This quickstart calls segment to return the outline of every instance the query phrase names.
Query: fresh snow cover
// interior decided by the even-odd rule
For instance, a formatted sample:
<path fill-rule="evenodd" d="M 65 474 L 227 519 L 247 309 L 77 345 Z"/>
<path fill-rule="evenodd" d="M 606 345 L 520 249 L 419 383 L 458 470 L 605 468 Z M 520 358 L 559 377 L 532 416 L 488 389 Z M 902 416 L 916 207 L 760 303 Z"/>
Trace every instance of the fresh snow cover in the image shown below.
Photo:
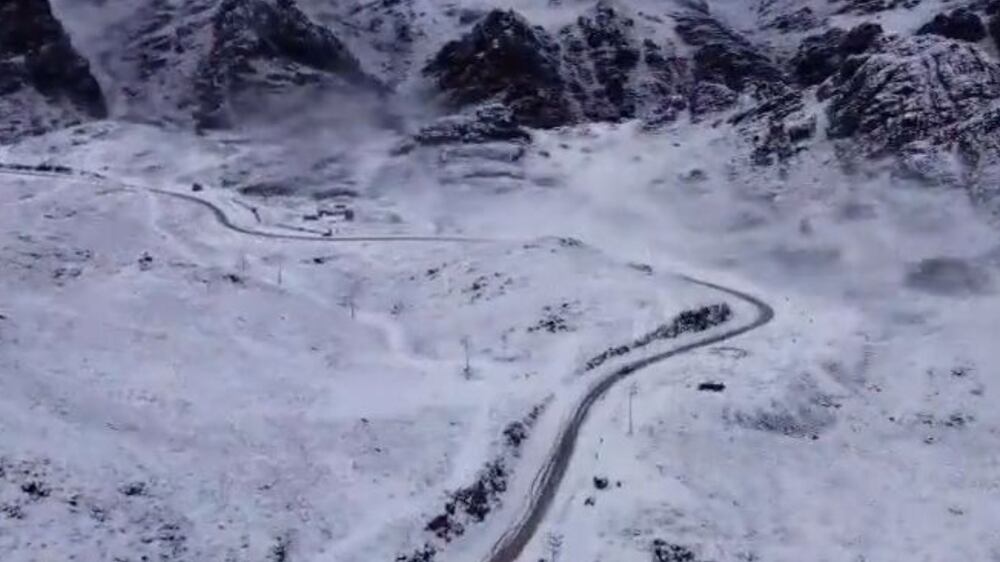
<path fill-rule="evenodd" d="M 789 166 L 752 167 L 746 139 L 723 126 L 683 118 L 655 132 L 631 122 L 532 132 L 532 144 L 414 146 L 408 121 L 429 116 L 399 101 L 341 100 L 281 125 L 210 134 L 112 120 L 90 123 L 0 146 L 0 164 L 59 164 L 103 176 L 28 173 L 0 167 L 0 561 L 391 561 L 430 542 L 440 548 L 437 562 L 480 562 L 522 509 L 533 479 L 572 407 L 599 377 L 630 360 L 702 338 L 688 333 L 586 371 L 587 359 L 646 334 L 684 310 L 726 302 L 737 325 L 752 319 L 749 305 L 679 277 L 685 274 L 755 294 L 775 309 L 776 319 L 751 333 L 639 370 L 594 405 L 553 505 L 521 560 L 655 562 L 655 544 L 676 545 L 674 561 L 1000 561 L 1000 412 L 997 408 L 1000 248 L 995 226 L 960 190 L 916 184 L 876 161 L 852 177 L 842 172 L 831 144 L 819 138 Z M 464 535 L 445 545 L 425 529 L 454 491 L 473 483 L 486 463 L 502 456 L 511 472 L 506 492 L 483 523 L 467 523 Z M 410 95 L 420 62 L 457 31 L 440 1 L 414 1 L 429 38 L 401 63 L 344 36 L 367 69 L 386 64 Z M 67 0 L 54 4 L 101 77 L 106 38 L 82 22 L 113 17 Z M 566 0 L 554 6 L 518 0 L 509 5 L 556 29 L 591 4 Z M 917 9 L 885 12 L 878 21 L 892 31 L 909 32 L 942 7 L 928 0 Z M 503 430 L 539 407 L 541 414 L 519 451 L 511 455 Z M 744 6 L 735 0 L 710 4 L 727 22 L 760 38 Z M 336 29 L 346 5 L 314 0 L 302 8 Z M 238 227 L 276 237 L 249 236 L 224 227 L 208 208 L 162 192 L 210 201 Z M 827 1 L 801 2 L 846 28 L 872 16 L 830 15 Z M 345 236 L 426 236 L 438 241 L 336 241 Z M 247 186 L 290 188 L 292 195 L 255 196 Z M 481 10 L 498 4 L 479 0 L 461 5 Z"/>

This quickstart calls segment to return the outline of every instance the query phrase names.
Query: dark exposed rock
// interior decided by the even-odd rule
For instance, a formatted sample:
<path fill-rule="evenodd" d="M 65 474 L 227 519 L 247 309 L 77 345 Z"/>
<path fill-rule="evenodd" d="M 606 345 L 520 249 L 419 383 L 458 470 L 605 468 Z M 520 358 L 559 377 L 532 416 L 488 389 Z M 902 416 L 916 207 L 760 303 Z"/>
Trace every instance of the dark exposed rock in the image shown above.
<path fill-rule="evenodd" d="M 601 0 L 593 9 L 578 18 L 576 24 L 564 27 L 558 35 L 564 47 L 562 51 L 564 66 L 569 73 L 570 91 L 581 109 L 584 119 L 594 121 L 613 121 L 635 117 L 642 100 L 630 83 L 642 56 L 642 48 L 634 36 L 635 20 L 622 14 L 609 2 Z M 658 47 L 654 42 L 647 52 L 656 60 Z"/>
<path fill-rule="evenodd" d="M 531 140 L 530 134 L 516 122 L 512 113 L 500 104 L 491 104 L 468 112 L 444 118 L 420 130 L 414 137 L 420 144 L 433 145 L 448 143 L 481 143 L 495 141 L 508 141 L 527 142 Z"/>
<path fill-rule="evenodd" d="M 594 487 L 599 490 L 604 490 L 608 488 L 609 482 L 608 478 L 604 477 L 594 476 L 593 481 Z"/>
<path fill-rule="evenodd" d="M 689 109 L 690 87 L 690 65 L 688 60 L 674 55 L 669 55 L 656 43 L 648 39 L 643 42 L 643 59 L 647 68 L 647 74 L 639 88 L 640 95 L 652 102 L 646 120 L 654 124 L 674 121 L 682 110 Z"/>
<path fill-rule="evenodd" d="M 721 392 L 725 390 L 726 386 L 724 383 L 712 382 L 704 382 L 699 384 L 697 388 L 699 391 L 714 392 Z"/>
<path fill-rule="evenodd" d="M 733 313 L 728 304 L 720 303 L 701 307 L 697 309 L 683 311 L 670 322 L 662 325 L 629 343 L 609 348 L 588 360 L 585 365 L 585 370 L 592 370 L 602 365 L 614 357 L 618 357 L 626 354 L 633 350 L 647 346 L 656 341 L 676 338 L 686 333 L 696 333 L 705 331 L 730 320 Z"/>
<path fill-rule="evenodd" d="M 233 121 L 232 100 L 235 95 L 252 90 L 263 91 L 322 84 L 334 76 L 350 84 L 378 88 L 377 82 L 363 72 L 358 61 L 331 31 L 310 21 L 292 0 L 223 0 L 211 21 L 214 40 L 210 52 L 200 63 L 194 83 L 198 105 L 196 117 L 201 127 L 228 127 Z"/>
<path fill-rule="evenodd" d="M 360 88 L 364 92 L 381 92 L 383 87 L 363 71 L 358 61 L 334 33 L 309 19 L 292 0 L 187 0 L 180 2 L 149 0 L 120 31 L 108 30 L 123 35 L 123 52 L 112 56 L 118 61 L 110 70 L 121 84 L 123 102 L 130 112 L 146 119 L 189 121 L 192 117 L 200 128 L 230 127 L 262 111 L 261 102 L 279 103 L 295 92 L 325 92 L 331 89 Z"/>
<path fill-rule="evenodd" d="M 742 36 L 708 15 L 693 12 L 675 15 L 677 33 L 687 43 L 698 48 L 692 60 L 692 73 L 695 84 L 692 96 L 692 113 L 698 114 L 723 108 L 737 99 L 737 94 L 747 92 L 759 99 L 790 93 L 787 77 L 775 63 L 756 46 Z"/>
<path fill-rule="evenodd" d="M 594 11 L 580 17 L 576 26 L 568 26 L 561 31 L 560 35 L 567 47 L 562 55 L 578 75 L 573 93 L 583 108 L 585 118 L 593 120 L 613 120 L 635 116 L 637 101 L 628 87 L 630 77 L 640 60 L 640 50 L 633 40 L 630 30 L 635 24 L 631 18 L 621 16 L 608 2 L 600 1 Z M 585 64 L 588 59 L 592 65 Z"/>
<path fill-rule="evenodd" d="M 0 4 L 0 97 L 12 96 L 12 100 L 0 100 L 0 141 L 25 133 L 41 132 L 51 127 L 72 124 L 88 118 L 103 118 L 107 116 L 106 103 L 100 87 L 90 70 L 89 64 L 75 49 L 59 21 L 54 16 L 47 0 L 6 0 Z M 49 107 L 40 107 L 30 96 L 32 92 L 46 101 Z M 13 96 L 21 96 L 25 101 L 19 103 Z M 4 107 L 8 101 L 12 107 Z"/>
<path fill-rule="evenodd" d="M 994 43 L 999 50 L 1000 48 L 1000 10 L 998 12 L 990 16 L 987 26 L 989 32 L 993 39 Z"/>
<path fill-rule="evenodd" d="M 674 45 L 659 43 L 637 31 L 637 21 L 616 4 L 603 0 L 554 34 L 532 25 L 519 14 L 508 11 L 492 11 L 465 36 L 447 44 L 424 69 L 451 104 L 459 107 L 498 101 L 510 108 L 517 122 L 531 127 L 552 127 L 584 121 L 618 121 L 635 118 L 654 123 L 671 122 L 687 105 L 690 85 L 689 66 L 686 60 L 676 55 Z"/>
<path fill-rule="evenodd" d="M 697 558 L 694 552 L 690 549 L 684 546 L 670 543 L 661 539 L 654 539 L 652 546 L 653 562 L 697 562 Z"/>
<path fill-rule="evenodd" d="M 917 30 L 917 35 L 932 34 L 952 39 L 973 42 L 978 42 L 986 37 L 986 29 L 980 17 L 969 9 L 960 8 L 950 12 L 939 14 L 930 21 Z"/>
<path fill-rule="evenodd" d="M 836 9 L 836 13 L 841 14 L 849 13 L 860 14 L 872 14 L 899 8 L 911 9 L 920 4 L 922 0 L 831 0 L 832 3 L 840 5 Z"/>
<path fill-rule="evenodd" d="M 807 86 L 818 84 L 838 70 L 848 56 L 860 54 L 867 50 L 883 32 L 880 25 L 873 23 L 864 23 L 848 31 L 837 28 L 831 29 L 821 34 L 810 36 L 804 39 L 792 63 L 794 75 L 800 84 Z"/>
<path fill-rule="evenodd" d="M 436 549 L 431 545 L 426 544 L 421 548 L 416 550 L 412 553 L 408 555 L 399 555 L 395 558 L 395 562 L 433 562 L 436 555 Z"/>
<path fill-rule="evenodd" d="M 738 93 L 721 84 L 712 82 L 701 82 L 694 85 L 691 96 L 690 108 L 693 115 L 698 116 L 726 109 L 734 105 L 738 99 Z"/>
<path fill-rule="evenodd" d="M 517 12 L 494 10 L 476 25 L 470 33 L 445 45 L 424 69 L 424 73 L 432 78 L 453 105 L 464 106 L 497 100 L 510 108 L 516 118 L 525 125 L 539 127 L 552 127 L 569 123 L 571 119 L 564 94 L 564 81 L 559 72 L 558 47 L 549 34 L 542 29 L 533 27 Z"/>
<path fill-rule="evenodd" d="M 830 123 L 828 133 L 831 138 L 853 137 L 865 155 L 876 156 L 896 153 L 908 143 L 925 140 L 940 144 L 957 144 L 968 153 L 989 139 L 973 139 L 970 132 L 995 132 L 996 125 L 985 118 L 1000 95 L 1000 67 L 975 46 L 930 35 L 908 39 L 892 38 L 879 40 L 876 53 L 850 57 L 835 77 L 831 93 L 833 98 L 828 111 Z"/>
<path fill-rule="evenodd" d="M 810 7 L 807 6 L 790 13 L 778 15 L 764 25 L 764 29 L 774 29 L 785 32 L 800 31 L 805 31 L 817 27 L 820 23 L 814 12 Z"/>
<path fill-rule="evenodd" d="M 987 291 L 991 285 L 991 278 L 988 270 L 970 261 L 958 258 L 946 257 L 937 257 L 923 260 L 913 266 L 907 273 L 905 282 L 911 288 L 939 295 L 951 295 L 960 296 L 983 293 Z"/>

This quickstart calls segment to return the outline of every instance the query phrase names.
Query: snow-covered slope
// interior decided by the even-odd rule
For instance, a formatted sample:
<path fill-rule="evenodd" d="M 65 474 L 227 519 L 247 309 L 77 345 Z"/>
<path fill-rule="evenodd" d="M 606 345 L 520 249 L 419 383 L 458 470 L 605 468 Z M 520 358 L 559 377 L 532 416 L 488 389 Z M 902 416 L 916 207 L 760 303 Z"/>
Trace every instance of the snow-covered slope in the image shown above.
<path fill-rule="evenodd" d="M 777 315 L 755 331 L 639 368 L 597 400 L 581 426 L 565 475 L 520 559 L 533 561 L 718 562 L 829 560 L 993 560 L 1000 553 L 995 334 L 1000 330 L 1000 246 L 993 216 L 1000 170 L 1000 15 L 994 2 L 918 0 L 388 0 L 337 2 L 326 0 L 51 0 L 10 0 L 0 13 L 0 157 L 0 560 L 234 560 L 258 562 L 480 562 L 523 515 L 556 441 L 584 396 L 617 368 L 709 338 L 755 318 L 748 303 L 680 276 L 689 275 L 761 297 Z"/>

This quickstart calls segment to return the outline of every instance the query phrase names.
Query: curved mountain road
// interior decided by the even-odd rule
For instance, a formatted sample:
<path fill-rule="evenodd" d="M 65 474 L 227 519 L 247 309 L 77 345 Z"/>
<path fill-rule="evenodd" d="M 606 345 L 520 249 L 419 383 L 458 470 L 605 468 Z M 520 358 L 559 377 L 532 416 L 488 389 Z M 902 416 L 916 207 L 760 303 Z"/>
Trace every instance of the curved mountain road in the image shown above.
<path fill-rule="evenodd" d="M 494 545 L 484 562 L 515 562 L 537 531 L 553 501 L 573 455 L 580 430 L 595 403 L 620 381 L 641 370 L 676 356 L 731 339 L 756 329 L 770 322 L 775 316 L 773 308 L 762 300 L 745 292 L 681 274 L 683 279 L 727 294 L 750 304 L 756 311 L 756 316 L 751 322 L 663 352 L 632 361 L 616 369 L 597 382 L 587 393 L 574 409 L 570 418 L 561 429 L 551 453 L 537 474 L 532 484 L 526 508 L 515 523 L 508 529 Z"/>
<path fill-rule="evenodd" d="M 185 193 L 144 186 L 135 185 L 102 177 L 96 174 L 84 175 L 0 167 L 0 175 L 5 175 L 36 178 L 51 178 L 84 182 L 99 185 L 113 184 L 118 187 L 151 193 L 161 196 L 189 202 L 208 210 L 220 226 L 237 233 L 261 238 L 310 242 L 458 242 L 466 243 L 490 241 L 482 238 L 440 235 L 386 235 L 350 236 L 290 234 L 252 229 L 238 224 L 231 220 L 223 209 L 211 201 Z"/>
<path fill-rule="evenodd" d="M 746 292 L 681 274 L 686 281 L 722 292 L 750 304 L 756 311 L 756 317 L 746 324 L 682 345 L 673 349 L 632 361 L 614 370 L 595 383 L 573 410 L 569 419 L 562 427 L 550 454 L 534 479 L 524 508 L 516 521 L 496 542 L 483 562 L 516 562 L 540 526 L 554 499 L 574 453 L 579 433 L 594 404 L 620 381 L 641 370 L 676 356 L 740 336 L 770 322 L 775 316 L 773 308 L 762 300 Z M 148 187 L 135 186 L 95 177 L 77 176 L 67 174 L 0 168 L 0 174 L 36 177 L 51 177 L 106 184 L 111 183 L 193 203 L 207 209 L 222 227 L 241 234 L 271 239 L 319 242 L 484 242 L 489 240 L 479 238 L 448 236 L 416 236 L 400 235 L 370 236 L 317 236 L 286 234 L 255 230 L 234 223 L 222 208 L 210 201 L 184 193 Z"/>

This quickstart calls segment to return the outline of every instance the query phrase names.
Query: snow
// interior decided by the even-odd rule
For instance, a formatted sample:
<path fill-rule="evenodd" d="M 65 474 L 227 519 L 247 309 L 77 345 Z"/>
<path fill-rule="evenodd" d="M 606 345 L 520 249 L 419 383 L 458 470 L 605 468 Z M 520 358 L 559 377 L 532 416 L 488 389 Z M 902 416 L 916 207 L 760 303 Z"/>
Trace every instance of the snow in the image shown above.
<path fill-rule="evenodd" d="M 391 560 L 432 540 L 425 523 L 502 448 L 502 429 L 544 402 L 545 410 L 513 465 L 508 492 L 490 517 L 441 550 L 439 561 L 480 560 L 523 507 L 525 494 L 573 404 L 616 362 L 585 373 L 585 359 L 647 332 L 684 309 L 726 301 L 744 323 L 749 307 L 677 276 L 685 273 L 757 294 L 776 309 L 775 321 L 742 337 L 652 366 L 612 390 L 593 408 L 556 501 L 522 559 L 550 561 L 550 537 L 561 537 L 559 560 L 648 561 L 655 538 L 689 549 L 702 561 L 991 560 L 1000 556 L 1000 414 L 994 406 L 1000 309 L 997 232 L 962 191 L 912 184 L 874 161 L 847 175 L 825 139 L 780 168 L 750 167 L 743 139 L 728 127 L 685 120 L 653 133 L 632 122 L 535 133 L 531 147 L 497 145 L 474 149 L 407 146 L 402 127 L 385 127 L 375 103 L 324 106 L 289 127 L 210 135 L 112 121 L 92 123 L 0 147 L 0 162 L 61 164 L 104 174 L 108 180 L 0 175 L 0 560 L 254 560 L 351 561 Z M 225 230 L 204 207 L 149 192 L 146 187 L 197 196 L 218 206 L 240 227 L 273 234 L 466 236 L 468 241 L 339 243 L 267 239 Z M 305 219 L 322 205 L 311 196 L 331 187 L 352 189 L 356 220 Z M 914 271 L 940 257 L 962 264 L 984 281 L 973 290 L 945 274 L 926 284 L 911 282 Z M 266 180 L 293 187 L 297 196 L 265 198 L 239 194 L 239 187 Z M 583 5 L 566 1 L 558 11 L 539 8 L 536 20 L 556 27 Z M 422 108 L 402 105 L 385 110 L 406 120 L 424 116 Z M 907 30 L 927 11 L 885 16 Z M 449 23 L 435 20 L 432 42 L 454 36 Z M 442 8 L 429 1 L 414 8 L 434 19 Z M 722 392 L 699 391 L 702 382 L 724 382 Z M 553 313 L 568 330 L 543 328 Z M 608 477 L 609 488 L 597 491 L 593 478 Z"/>

